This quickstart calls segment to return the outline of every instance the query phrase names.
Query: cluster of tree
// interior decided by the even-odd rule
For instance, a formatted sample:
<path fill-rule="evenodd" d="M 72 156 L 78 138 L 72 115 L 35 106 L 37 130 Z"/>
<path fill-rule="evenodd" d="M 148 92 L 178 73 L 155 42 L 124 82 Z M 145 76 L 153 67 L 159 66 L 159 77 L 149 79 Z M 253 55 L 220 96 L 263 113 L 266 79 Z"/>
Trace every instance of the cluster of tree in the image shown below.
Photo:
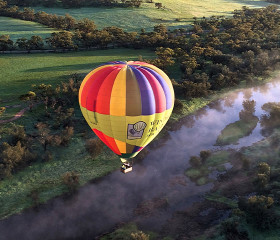
<path fill-rule="evenodd" d="M 254 186 L 256 186 L 256 191 L 255 195 L 248 197 L 240 197 L 238 203 L 238 208 L 233 209 L 232 212 L 231 217 L 225 221 L 221 225 L 221 230 L 220 234 L 225 236 L 225 239 L 249 239 L 248 224 L 251 228 L 253 227 L 259 231 L 265 231 L 279 229 L 280 225 L 280 217 L 278 209 L 279 207 L 279 169 L 271 170 L 270 166 L 267 163 L 263 162 L 258 164 L 255 168 L 257 177 L 256 177 Z"/>
<path fill-rule="evenodd" d="M 0 0 L 0 15 L 3 16 L 21 19 L 23 20 L 32 21 L 40 23 L 49 27 L 65 30 L 74 30 L 79 28 L 79 26 L 83 25 L 83 27 L 87 27 L 88 28 L 92 26 L 94 26 L 94 30 L 95 29 L 95 25 L 93 21 L 88 20 L 84 22 L 84 20 L 80 21 L 75 20 L 73 17 L 68 14 L 65 14 L 65 16 L 59 16 L 55 14 L 49 14 L 43 11 L 41 11 L 35 12 L 35 10 L 30 8 L 23 8 L 23 10 L 22 10 L 16 5 L 9 6 L 6 1 L 2 0 Z"/>
<path fill-rule="evenodd" d="M 176 30 L 169 34 L 167 47 L 173 46 L 175 60 L 181 64 L 181 68 L 184 74 L 183 80 L 181 86 L 186 97 L 206 96 L 210 90 L 218 90 L 224 87 L 234 86 L 244 79 L 249 85 L 253 80 L 253 76 L 266 76 L 278 60 L 279 56 L 279 40 L 278 35 L 280 30 L 276 22 L 280 21 L 278 8 L 275 5 L 260 9 L 249 9 L 245 7 L 243 9 L 234 12 L 233 18 L 213 17 L 209 19 L 195 20 L 192 28 L 189 32 L 183 29 Z"/>
<path fill-rule="evenodd" d="M 9 51 L 17 49 L 24 50 L 28 51 L 29 52 L 32 50 L 39 50 L 44 49 L 44 41 L 42 37 L 36 35 L 31 37 L 30 39 L 24 38 L 20 38 L 15 41 L 17 42 L 14 42 L 11 40 L 9 35 L 3 35 L 1 36 L 0 37 L 0 51 Z"/>
<path fill-rule="evenodd" d="M 239 112 L 239 116 L 240 120 L 241 120 L 245 122 L 249 122 L 256 116 L 254 115 L 255 111 L 256 101 L 252 100 L 251 101 L 249 100 L 245 100 L 247 101 L 243 101 L 242 106 L 243 104 L 243 109 Z"/>
<path fill-rule="evenodd" d="M 194 168 L 198 168 L 202 166 L 205 162 L 211 155 L 211 151 L 207 150 L 202 150 L 200 153 L 199 157 L 197 156 L 191 156 L 189 161 L 191 166 Z"/>
<path fill-rule="evenodd" d="M 6 177 L 11 176 L 14 172 L 20 168 L 24 167 L 36 159 L 36 156 L 30 147 L 32 139 L 26 134 L 25 129 L 21 126 L 11 125 L 13 126 L 6 131 L 9 136 L 9 141 L 4 141 L 0 146 L 0 180 Z"/>
<path fill-rule="evenodd" d="M 262 108 L 264 110 L 269 114 L 265 115 L 267 114 L 262 115 L 261 119 L 262 133 L 263 136 L 268 136 L 272 134 L 274 129 L 279 128 L 280 126 L 280 103 L 274 102 L 270 102 L 263 105 Z"/>
<path fill-rule="evenodd" d="M 29 102 L 30 106 L 43 103 L 44 109 L 43 115 L 39 118 L 37 123 L 34 123 L 34 131 L 27 133 L 24 128 L 25 127 L 13 125 L 5 131 L 7 131 L 0 145 L 0 179 L 7 177 L 11 175 L 20 168 L 24 167 L 34 161 L 50 161 L 53 157 L 52 152 L 55 147 L 68 145 L 74 133 L 74 121 L 78 121 L 74 117 L 74 108 L 80 84 L 80 79 L 74 75 L 68 82 L 64 82 L 56 87 L 52 87 L 51 85 L 41 84 L 37 86 L 33 86 L 33 90 L 21 96 L 20 99 Z M 78 123 L 85 124 L 82 120 L 79 119 Z"/>
<path fill-rule="evenodd" d="M 59 7 L 70 8 L 91 7 L 125 7 L 123 8 L 130 7 L 140 7 L 143 2 L 152 3 L 153 3 L 153 0 L 101 0 L 7 0 L 8 4 L 11 5 L 15 5 L 23 7 L 30 6 L 35 6 L 42 5 L 46 7 Z"/>
<path fill-rule="evenodd" d="M 280 4 L 280 0 L 266 0 L 271 3 Z"/>

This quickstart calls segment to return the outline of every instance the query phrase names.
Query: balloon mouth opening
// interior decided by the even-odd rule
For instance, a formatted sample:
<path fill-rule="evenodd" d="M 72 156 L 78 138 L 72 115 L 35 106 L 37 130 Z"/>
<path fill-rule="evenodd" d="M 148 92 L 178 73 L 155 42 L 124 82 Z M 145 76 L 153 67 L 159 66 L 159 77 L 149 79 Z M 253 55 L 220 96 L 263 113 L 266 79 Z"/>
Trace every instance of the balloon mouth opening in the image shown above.
<path fill-rule="evenodd" d="M 128 161 L 128 160 L 124 158 L 120 158 L 121 162 L 123 163 L 127 163 Z"/>

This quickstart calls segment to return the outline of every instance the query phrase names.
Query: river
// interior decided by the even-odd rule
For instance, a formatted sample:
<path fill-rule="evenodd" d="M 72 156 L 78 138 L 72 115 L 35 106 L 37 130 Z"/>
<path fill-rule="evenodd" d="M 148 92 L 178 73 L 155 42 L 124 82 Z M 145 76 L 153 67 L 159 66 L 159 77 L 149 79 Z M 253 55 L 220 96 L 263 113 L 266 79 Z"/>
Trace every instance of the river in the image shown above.
<path fill-rule="evenodd" d="M 134 221 L 142 230 L 160 231 L 175 212 L 187 209 L 195 202 L 202 200 L 204 195 L 214 186 L 212 182 L 199 187 L 183 174 L 189 166 L 189 156 L 198 155 L 201 150 L 211 149 L 232 148 L 238 149 L 243 146 L 249 146 L 264 138 L 261 133 L 261 126 L 259 122 L 250 135 L 240 139 L 238 144 L 221 147 L 215 145 L 217 138 L 223 129 L 229 124 L 239 120 L 239 113 L 243 108 L 242 104 L 244 100 L 256 100 L 255 115 L 259 118 L 265 113 L 262 109 L 262 105 L 268 102 L 280 102 L 280 81 L 276 79 L 259 87 L 255 87 L 234 91 L 227 94 L 221 99 L 213 102 L 193 115 L 187 117 L 182 123 L 178 130 L 169 132 L 169 138 L 159 148 L 151 148 L 149 153 L 143 161 L 134 165 L 133 172 L 125 175 L 116 171 L 96 182 L 85 185 L 73 196 L 67 199 L 61 197 L 50 201 L 36 210 L 28 210 L 21 214 L 13 216 L 0 222 L 0 239 L 93 239 L 101 234 L 112 230 L 119 223 Z M 169 204 L 165 207 L 154 210 L 152 214 L 145 215 L 137 214 L 135 210 L 139 204 L 152 199 L 165 199 Z"/>

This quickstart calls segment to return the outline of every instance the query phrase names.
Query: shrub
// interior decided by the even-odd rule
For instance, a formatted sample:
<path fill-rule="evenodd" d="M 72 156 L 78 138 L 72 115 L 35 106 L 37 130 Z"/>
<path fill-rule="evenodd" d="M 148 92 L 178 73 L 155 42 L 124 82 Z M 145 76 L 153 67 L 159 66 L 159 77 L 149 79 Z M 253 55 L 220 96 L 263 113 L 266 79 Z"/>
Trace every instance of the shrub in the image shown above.
<path fill-rule="evenodd" d="M 35 155 L 30 152 L 26 147 L 22 145 L 20 141 L 19 140 L 15 146 L 11 145 L 6 142 L 3 143 L 1 147 L 2 148 L 2 152 L 0 154 L 0 179 L 9 176 L 11 176 L 13 171 L 18 167 L 27 163 L 28 162 L 32 161 L 35 157 Z"/>
<path fill-rule="evenodd" d="M 50 151 L 46 151 L 43 155 L 42 159 L 46 162 L 51 161 L 53 158 L 53 156 L 51 152 Z"/>
<path fill-rule="evenodd" d="M 61 144 L 65 146 L 68 145 L 68 144 L 72 137 L 74 133 L 74 128 L 72 127 L 66 127 L 62 132 L 61 136 L 62 140 Z"/>
<path fill-rule="evenodd" d="M 237 240 L 241 239 L 245 240 L 249 240 L 247 231 L 241 228 L 240 226 L 239 219 L 236 217 L 235 217 L 222 222 L 221 227 L 221 232 L 226 238 L 224 239 L 231 240 Z"/>
<path fill-rule="evenodd" d="M 264 174 L 268 176 L 270 175 L 270 167 L 267 163 L 263 162 L 259 164 L 258 167 L 258 173 L 260 174 Z"/>
<path fill-rule="evenodd" d="M 86 141 L 86 145 L 85 146 L 87 151 L 88 151 L 92 158 L 95 158 L 102 152 L 104 144 L 103 143 L 100 139 L 90 139 Z"/>
<path fill-rule="evenodd" d="M 35 207 L 37 207 L 39 204 L 39 193 L 38 189 L 32 189 L 28 195 L 28 197 L 30 197 L 32 202 L 32 206 Z"/>
<path fill-rule="evenodd" d="M 183 104 L 180 100 L 176 98 L 174 103 L 174 107 L 173 112 L 178 114 L 182 113 L 183 108 Z"/>
<path fill-rule="evenodd" d="M 4 107 L 0 107 L 0 117 L 6 110 L 6 108 Z"/>
<path fill-rule="evenodd" d="M 240 209 L 246 213 L 246 217 L 248 222 L 263 230 L 265 230 L 279 226 L 279 214 L 275 210 L 273 207 L 274 202 L 273 198 L 264 196 L 251 196 L 248 200 L 244 199 L 245 198 L 239 200 L 238 205 Z"/>
<path fill-rule="evenodd" d="M 259 189 L 261 190 L 265 188 L 267 186 L 268 182 L 268 176 L 265 174 L 257 174 L 256 183 Z"/>
<path fill-rule="evenodd" d="M 9 128 L 9 133 L 12 138 L 12 143 L 14 146 L 17 142 L 21 142 L 22 145 L 26 145 L 27 141 L 28 143 L 28 138 L 24 127 L 23 126 L 15 125 L 13 124 L 12 128 L 10 130 Z"/>
<path fill-rule="evenodd" d="M 242 164 L 242 168 L 245 170 L 249 170 L 250 168 L 250 159 L 249 159 L 245 157 L 241 157 Z"/>
<path fill-rule="evenodd" d="M 186 98 L 200 97 L 204 97 L 208 95 L 210 87 L 210 83 L 194 83 L 190 81 L 184 81 L 182 84 L 182 85 L 184 89 L 184 94 Z"/>
<path fill-rule="evenodd" d="M 32 100 L 36 98 L 36 93 L 32 91 L 30 91 L 26 94 L 24 94 L 20 96 L 20 100 L 24 101 L 28 101 Z"/>
<path fill-rule="evenodd" d="M 76 190 L 79 184 L 79 175 L 75 172 L 71 171 L 73 172 L 65 172 L 67 173 L 63 174 L 62 179 L 63 182 L 68 189 L 69 191 L 73 191 Z"/>
<path fill-rule="evenodd" d="M 209 150 L 202 150 L 200 153 L 200 157 L 203 163 L 204 162 L 205 162 L 208 157 L 210 157 L 211 153 L 211 151 Z"/>
<path fill-rule="evenodd" d="M 149 235 L 148 235 L 141 231 L 137 231 L 139 232 L 131 233 L 131 236 L 132 240 L 149 240 Z"/>
<path fill-rule="evenodd" d="M 191 156 L 190 159 L 190 163 L 192 167 L 197 168 L 201 166 L 202 165 L 201 158 L 196 156 Z"/>

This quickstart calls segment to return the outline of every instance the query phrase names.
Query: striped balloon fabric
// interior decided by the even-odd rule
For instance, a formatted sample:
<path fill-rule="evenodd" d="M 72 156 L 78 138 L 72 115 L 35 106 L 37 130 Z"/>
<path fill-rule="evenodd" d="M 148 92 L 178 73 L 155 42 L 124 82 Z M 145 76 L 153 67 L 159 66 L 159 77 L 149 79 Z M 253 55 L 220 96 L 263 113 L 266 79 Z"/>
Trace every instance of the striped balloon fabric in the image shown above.
<path fill-rule="evenodd" d="M 130 158 L 135 156 L 148 144 L 152 141 L 165 125 L 169 118 L 172 112 L 174 104 L 174 92 L 172 84 L 167 75 L 160 69 L 150 64 L 142 62 L 134 61 L 125 62 L 119 61 L 109 62 L 98 67 L 89 73 L 82 82 L 79 93 L 79 101 L 82 113 L 91 128 L 95 133 L 111 150 L 122 158 Z"/>

